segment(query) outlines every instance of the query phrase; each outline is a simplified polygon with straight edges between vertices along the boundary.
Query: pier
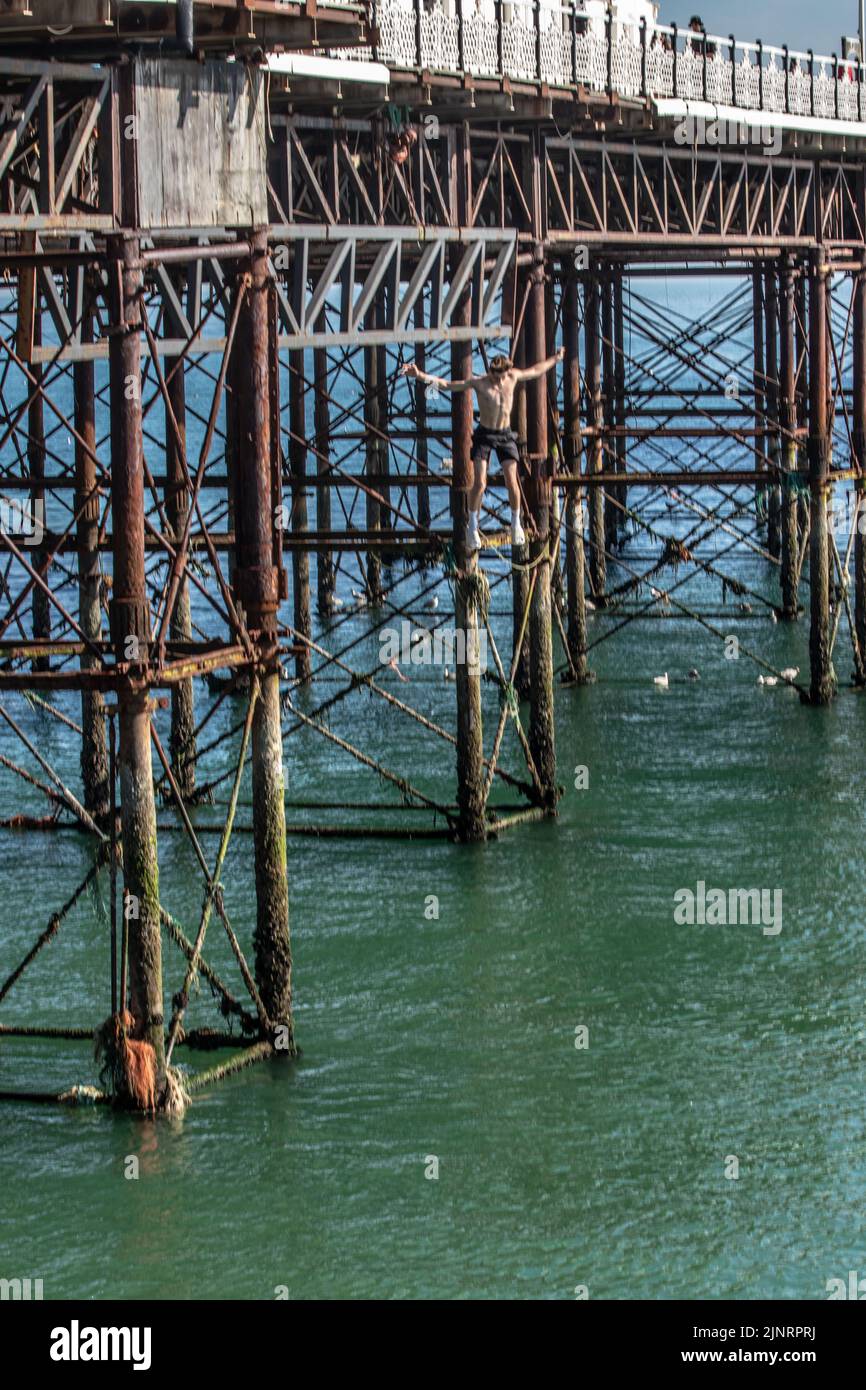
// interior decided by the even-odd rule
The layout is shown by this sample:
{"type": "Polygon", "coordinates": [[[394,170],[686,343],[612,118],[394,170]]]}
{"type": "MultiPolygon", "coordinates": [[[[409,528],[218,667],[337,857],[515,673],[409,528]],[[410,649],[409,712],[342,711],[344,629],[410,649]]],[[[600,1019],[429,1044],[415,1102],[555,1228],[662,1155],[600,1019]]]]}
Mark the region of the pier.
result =
{"type": "Polygon", "coordinates": [[[690,620],[724,646],[732,631],[725,613],[692,604],[687,584],[701,574],[751,627],[738,656],[768,683],[792,684],[815,711],[866,682],[866,71],[852,51],[822,55],[659,23],[650,4],[411,0],[186,3],[11,0],[0,15],[0,707],[4,730],[0,836],[78,834],[93,848],[84,881],[59,885],[24,960],[0,964],[0,1039],[28,1031],[3,1023],[2,1003],[96,879],[111,887],[105,959],[112,1013],[35,1035],[102,1039],[104,1082],[3,1097],[177,1110],[201,1087],[261,1058],[295,1056],[290,925],[293,836],[440,840],[443,856],[554,817],[566,775],[557,765],[554,709],[594,680],[597,649],[641,621],[690,620]],[[519,388],[514,408],[526,543],[511,546],[495,468],[481,516],[482,548],[468,547],[472,397],[428,388],[404,366],[460,383],[504,353],[525,371],[563,347],[563,361],[519,388]],[[384,727],[423,729],[431,759],[454,765],[453,797],[431,795],[420,768],[362,746],[335,716],[374,700],[384,727]],[[300,736],[317,738],[358,768],[358,798],[295,807],[292,754],[300,736]],[[420,706],[399,674],[442,650],[443,634],[461,638],[448,727],[420,706]],[[185,837],[202,879],[198,919],[181,921],[159,856],[162,837],[185,837]],[[242,940],[223,891],[226,858],[237,835],[251,836],[255,932],[242,940]],[[706,315],[659,314],[649,284],[726,281],[706,315]],[[80,777],[70,786],[28,728],[35,708],[80,744],[80,777]],[[780,672],[761,645],[773,622],[802,628],[802,668],[780,672]],[[371,659],[345,625],[362,612],[367,643],[412,623],[393,668],[371,659]],[[215,994],[214,1030],[184,1030],[184,1014],[200,977],[215,994]],[[182,1046],[226,1048],[224,1064],[182,1077],[175,1064],[182,1046]],[[208,963],[208,933],[226,933],[238,978],[229,985],[208,963]],[[772,596],[736,577],[733,557],[757,555],[773,577],[772,596]],[[491,601],[510,605],[510,647],[491,621],[491,601]],[[388,820],[369,822],[384,786],[388,820]],[[251,814],[239,813],[248,776],[251,814]]]}

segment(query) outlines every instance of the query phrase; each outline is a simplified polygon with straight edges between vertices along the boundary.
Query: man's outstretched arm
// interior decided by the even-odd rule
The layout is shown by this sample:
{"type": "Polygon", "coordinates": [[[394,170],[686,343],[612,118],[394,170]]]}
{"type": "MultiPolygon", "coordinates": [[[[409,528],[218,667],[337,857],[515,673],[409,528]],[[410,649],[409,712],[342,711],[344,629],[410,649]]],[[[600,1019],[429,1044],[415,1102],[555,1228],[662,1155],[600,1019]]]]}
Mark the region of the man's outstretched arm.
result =
{"type": "Polygon", "coordinates": [[[554,355],[525,369],[515,369],[515,379],[519,381],[527,381],[536,379],[546,374],[565,356],[565,350],[561,347],[554,355]]]}
{"type": "Polygon", "coordinates": [[[475,378],[455,380],[446,380],[427,373],[420,370],[414,362],[410,362],[402,367],[400,374],[415,378],[433,385],[442,390],[457,393],[472,389],[475,383],[475,378]]]}

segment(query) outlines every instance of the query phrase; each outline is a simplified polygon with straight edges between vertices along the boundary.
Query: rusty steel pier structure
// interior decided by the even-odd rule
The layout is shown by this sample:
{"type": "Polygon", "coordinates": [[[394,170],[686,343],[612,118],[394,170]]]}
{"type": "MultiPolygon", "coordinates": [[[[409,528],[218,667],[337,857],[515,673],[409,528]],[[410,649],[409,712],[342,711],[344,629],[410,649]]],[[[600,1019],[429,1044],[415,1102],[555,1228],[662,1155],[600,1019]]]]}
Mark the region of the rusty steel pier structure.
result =
{"type": "MultiPolygon", "coordinates": [[[[42,1031],[3,1024],[2,1001],[96,876],[110,878],[112,1015],[101,1036],[114,1062],[114,1083],[28,1098],[113,1100],[147,1110],[183,1106],[187,1093],[263,1056],[294,1055],[286,804],[295,729],[310,730],[385,781],[444,838],[472,843],[557,810],[554,702],[593,680],[592,648],[641,618],[676,613],[723,639],[727,630],[686,602],[682,587],[698,573],[770,620],[808,628],[808,678],[788,677],[816,707],[834,699],[836,639],[851,641],[854,686],[866,682],[866,480],[866,75],[854,56],[807,54],[659,25],[650,5],[428,0],[185,3],[9,0],[0,10],[0,575],[0,713],[23,761],[1,754],[6,790],[23,781],[47,802],[43,817],[0,807],[1,835],[73,825],[93,842],[93,866],[0,984],[0,1035],[42,1031]],[[351,571],[372,631],[403,613],[388,574],[396,563],[447,584],[467,651],[488,638],[494,666],[455,665],[453,730],[413,707],[381,668],[357,669],[340,633],[340,581],[351,571]],[[401,363],[459,382],[501,350],[528,368],[562,345],[562,365],[520,387],[515,405],[527,545],[510,547],[494,489],[487,494],[482,551],[466,549],[473,401],[396,377],[401,363]],[[456,765],[455,798],[446,802],[330,727],[330,710],[362,691],[448,747],[456,765]],[[251,960],[226,907],[220,880],[246,765],[251,766],[255,922],[251,960]],[[199,922],[186,929],[170,911],[171,885],[160,880],[157,809],[162,802],[199,863],[203,887],[199,922]],[[730,277],[731,295],[703,318],[660,317],[643,291],[651,278],[730,277]],[[80,775],[73,786],[27,733],[25,698],[80,740],[80,775]],[[184,1030],[191,987],[203,974],[236,1032],[184,1030]],[[507,560],[512,649],[498,650],[490,618],[491,562],[507,560]],[[226,933],[244,990],[242,1001],[206,961],[206,933],[213,918],[226,933]],[[205,850],[194,810],[220,784],[230,791],[215,858],[205,850]],[[171,1062],[178,1045],[232,1046],[224,1064],[180,1080],[171,1062]],[[774,592],[753,592],[724,567],[738,549],[765,562],[774,592]],[[830,508],[835,488],[854,497],[850,544],[837,546],[830,508]],[[180,950],[183,980],[166,1012],[162,956],[167,941],[180,950]],[[240,698],[243,709],[226,738],[211,739],[214,711],[240,698]],[[662,497],[690,518],[687,528],[665,532],[652,508],[662,497]],[[142,1095],[123,1059],[148,1056],[154,1085],[142,1095]],[[640,535],[653,553],[645,563],[625,551],[625,534],[640,535]],[[722,557],[699,557],[698,543],[723,532],[722,557]],[[229,769],[208,767],[214,747],[232,747],[229,769]],[[341,677],[336,695],[318,698],[321,673],[341,677]],[[499,700],[493,725],[483,712],[490,682],[499,700]],[[520,768],[501,765],[510,739],[520,768]]],[[[754,642],[748,654],[771,681],[784,680],[754,642]]]]}

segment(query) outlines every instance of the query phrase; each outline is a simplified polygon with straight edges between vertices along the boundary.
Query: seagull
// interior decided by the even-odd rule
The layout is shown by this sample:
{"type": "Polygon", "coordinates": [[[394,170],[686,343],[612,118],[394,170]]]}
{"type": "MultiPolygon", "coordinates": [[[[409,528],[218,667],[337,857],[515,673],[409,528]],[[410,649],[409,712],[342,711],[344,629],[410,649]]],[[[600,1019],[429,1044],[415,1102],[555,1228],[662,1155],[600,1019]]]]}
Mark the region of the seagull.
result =
{"type": "Polygon", "coordinates": [[[770,615],[770,619],[773,624],[778,624],[778,618],[775,610],[771,610],[770,615]]]}
{"type": "Polygon", "coordinates": [[[783,668],[780,674],[783,680],[787,682],[793,682],[799,673],[800,668],[792,667],[783,668]]]}
{"type": "Polygon", "coordinates": [[[333,610],[338,610],[343,608],[344,604],[343,600],[339,597],[333,594],[330,599],[330,608],[333,610]]]}
{"type": "Polygon", "coordinates": [[[667,672],[660,676],[654,676],[653,681],[654,685],[665,689],[669,687],[669,677],[667,672]]]}
{"type": "Polygon", "coordinates": [[[696,681],[700,679],[700,675],[697,669],[693,668],[688,671],[688,679],[696,681]]]}
{"type": "Polygon", "coordinates": [[[427,611],[434,612],[438,609],[439,603],[439,598],[437,595],[433,595],[427,602],[425,606],[427,611]]]}
{"type": "Polygon", "coordinates": [[[778,678],[773,676],[764,677],[763,675],[759,675],[757,679],[757,684],[761,686],[774,687],[778,684],[778,678]]]}
{"type": "Polygon", "coordinates": [[[446,681],[452,681],[456,678],[453,672],[451,672],[449,668],[445,667],[443,671],[443,679],[446,681]]]}
{"type": "Polygon", "coordinates": [[[367,601],[367,597],[364,593],[352,588],[351,592],[353,597],[356,599],[358,608],[362,608],[366,607],[367,601]]]}
{"type": "Polygon", "coordinates": [[[585,601],[585,607],[587,611],[596,611],[596,606],[588,597],[585,601]]]}
{"type": "Polygon", "coordinates": [[[752,608],[750,604],[746,603],[741,603],[739,606],[739,611],[745,614],[751,614],[752,608]]]}

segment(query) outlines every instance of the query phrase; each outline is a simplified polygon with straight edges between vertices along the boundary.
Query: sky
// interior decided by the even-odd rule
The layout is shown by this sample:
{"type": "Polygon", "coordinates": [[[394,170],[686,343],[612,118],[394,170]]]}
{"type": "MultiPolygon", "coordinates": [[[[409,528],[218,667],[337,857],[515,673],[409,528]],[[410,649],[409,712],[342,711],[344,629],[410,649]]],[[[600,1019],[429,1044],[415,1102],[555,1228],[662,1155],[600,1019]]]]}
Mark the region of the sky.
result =
{"type": "Polygon", "coordinates": [[[840,51],[841,35],[857,35],[859,27],[859,0],[824,0],[818,5],[806,0],[660,0],[659,18],[662,23],[687,24],[691,15],[697,13],[702,19],[707,30],[723,37],[731,33],[743,41],[753,42],[758,39],[777,46],[787,43],[790,48],[805,51],[811,48],[822,55],[840,51]]]}

